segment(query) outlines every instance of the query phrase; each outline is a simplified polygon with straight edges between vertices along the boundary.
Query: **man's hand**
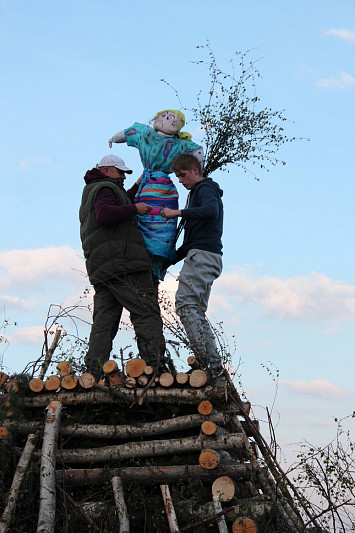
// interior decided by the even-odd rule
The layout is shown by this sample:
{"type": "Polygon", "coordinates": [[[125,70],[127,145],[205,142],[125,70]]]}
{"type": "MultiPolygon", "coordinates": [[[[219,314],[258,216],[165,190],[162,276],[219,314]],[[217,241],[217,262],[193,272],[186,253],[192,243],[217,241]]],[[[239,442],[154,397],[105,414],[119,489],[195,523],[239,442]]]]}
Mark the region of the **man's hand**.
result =
{"type": "Polygon", "coordinates": [[[181,210],[175,210],[168,208],[164,208],[161,212],[161,216],[166,219],[177,218],[175,217],[181,216],[181,210]]]}
{"type": "Polygon", "coordinates": [[[137,209],[137,213],[142,216],[147,214],[148,213],[152,210],[152,206],[149,205],[143,202],[141,202],[136,204],[135,204],[137,209]]]}

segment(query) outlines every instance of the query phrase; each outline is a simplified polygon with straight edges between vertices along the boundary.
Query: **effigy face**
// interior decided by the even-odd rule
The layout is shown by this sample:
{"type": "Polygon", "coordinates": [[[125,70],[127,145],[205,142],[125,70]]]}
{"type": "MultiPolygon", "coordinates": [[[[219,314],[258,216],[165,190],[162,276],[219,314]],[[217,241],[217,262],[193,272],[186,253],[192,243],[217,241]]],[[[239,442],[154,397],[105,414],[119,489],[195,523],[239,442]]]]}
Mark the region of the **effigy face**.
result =
{"type": "Polygon", "coordinates": [[[176,114],[172,112],[168,111],[164,111],[163,113],[159,114],[155,121],[153,126],[155,130],[160,131],[168,135],[173,135],[177,134],[180,130],[182,126],[182,122],[180,117],[176,114]]]}

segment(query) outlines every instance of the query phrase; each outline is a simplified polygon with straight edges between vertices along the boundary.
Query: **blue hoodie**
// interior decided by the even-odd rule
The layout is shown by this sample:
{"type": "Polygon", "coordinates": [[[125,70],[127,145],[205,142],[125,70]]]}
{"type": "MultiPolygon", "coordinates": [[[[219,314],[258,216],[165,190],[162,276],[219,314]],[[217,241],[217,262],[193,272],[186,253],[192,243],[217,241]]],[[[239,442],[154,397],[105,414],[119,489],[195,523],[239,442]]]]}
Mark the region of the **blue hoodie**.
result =
{"type": "Polygon", "coordinates": [[[221,197],[223,193],[218,184],[210,178],[204,178],[203,180],[195,184],[190,191],[187,208],[181,210],[181,216],[184,223],[184,237],[182,246],[177,251],[177,256],[175,263],[179,261],[185,257],[190,249],[198,249],[216,253],[222,255],[222,244],[221,240],[223,229],[223,205],[221,197]]]}

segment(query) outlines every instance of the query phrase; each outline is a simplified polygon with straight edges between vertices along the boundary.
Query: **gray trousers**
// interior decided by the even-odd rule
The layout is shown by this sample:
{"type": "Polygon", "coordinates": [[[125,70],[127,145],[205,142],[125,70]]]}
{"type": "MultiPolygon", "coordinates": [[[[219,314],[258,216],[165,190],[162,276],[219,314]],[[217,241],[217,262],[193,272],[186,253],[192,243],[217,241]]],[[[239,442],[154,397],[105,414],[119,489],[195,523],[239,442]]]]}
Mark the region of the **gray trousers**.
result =
{"type": "Polygon", "coordinates": [[[153,283],[151,272],[147,271],[125,275],[104,284],[95,285],[93,321],[89,341],[89,348],[85,358],[85,363],[88,371],[96,375],[102,374],[102,364],[109,359],[113,341],[118,329],[123,307],[130,311],[130,316],[136,335],[139,354],[147,363],[154,366],[163,361],[165,349],[165,341],[163,335],[163,327],[157,295],[157,289],[153,283]]]}
{"type": "Polygon", "coordinates": [[[193,249],[188,252],[186,257],[178,279],[179,283],[175,301],[176,311],[184,327],[193,351],[200,360],[216,371],[221,368],[221,359],[217,349],[215,338],[212,331],[205,314],[207,310],[212,284],[220,275],[222,271],[222,259],[221,255],[202,250],[193,249]]]}

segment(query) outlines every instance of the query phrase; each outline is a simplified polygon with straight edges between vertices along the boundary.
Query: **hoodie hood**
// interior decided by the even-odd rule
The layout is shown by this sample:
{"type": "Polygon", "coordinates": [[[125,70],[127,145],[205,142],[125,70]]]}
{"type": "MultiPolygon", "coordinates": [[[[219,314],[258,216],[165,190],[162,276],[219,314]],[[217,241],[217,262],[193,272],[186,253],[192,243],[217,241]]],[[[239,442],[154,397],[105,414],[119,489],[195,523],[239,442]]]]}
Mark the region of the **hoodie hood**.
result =
{"type": "Polygon", "coordinates": [[[206,185],[214,189],[218,192],[219,196],[222,197],[223,195],[223,191],[220,187],[218,183],[211,178],[205,178],[198,183],[192,188],[197,190],[201,185],[206,186],[206,185]]]}
{"type": "Polygon", "coordinates": [[[88,184],[95,180],[98,180],[107,179],[107,178],[99,169],[94,167],[93,169],[87,171],[84,177],[85,183],[88,184]]]}

